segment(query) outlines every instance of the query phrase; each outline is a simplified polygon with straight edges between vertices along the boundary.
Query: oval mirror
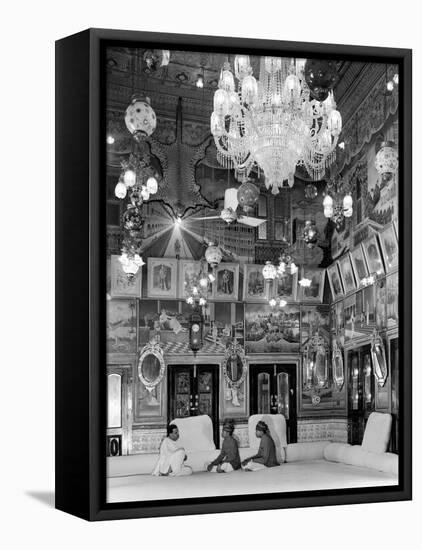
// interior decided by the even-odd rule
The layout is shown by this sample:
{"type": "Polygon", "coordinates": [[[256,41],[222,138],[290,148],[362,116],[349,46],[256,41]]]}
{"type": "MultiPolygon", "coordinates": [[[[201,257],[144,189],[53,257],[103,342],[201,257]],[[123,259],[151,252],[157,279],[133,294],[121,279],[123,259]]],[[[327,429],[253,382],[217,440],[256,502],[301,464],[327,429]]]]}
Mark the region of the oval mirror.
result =
{"type": "Polygon", "coordinates": [[[147,382],[152,383],[159,377],[161,365],[159,360],[154,354],[150,353],[144,357],[141,367],[142,374],[147,382]]]}
{"type": "Polygon", "coordinates": [[[138,374],[139,378],[146,388],[150,391],[157,385],[160,383],[164,375],[165,369],[165,365],[162,350],[158,343],[150,342],[142,349],[138,364],[138,374]]]}

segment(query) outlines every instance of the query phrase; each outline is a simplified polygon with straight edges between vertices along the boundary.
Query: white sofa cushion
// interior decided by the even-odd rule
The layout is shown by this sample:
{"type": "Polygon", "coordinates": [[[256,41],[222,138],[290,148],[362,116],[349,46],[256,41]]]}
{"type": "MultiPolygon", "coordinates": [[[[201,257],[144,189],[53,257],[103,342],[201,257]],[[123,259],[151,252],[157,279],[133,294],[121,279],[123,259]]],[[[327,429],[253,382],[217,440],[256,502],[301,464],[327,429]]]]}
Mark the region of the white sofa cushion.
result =
{"type": "Polygon", "coordinates": [[[375,453],[384,453],[387,449],[390,437],[392,420],[391,414],[385,413],[374,412],[369,415],[366,426],[362,443],[362,448],[367,451],[375,453]]]}
{"type": "Polygon", "coordinates": [[[324,458],[328,461],[343,462],[346,450],[351,446],[350,444],[340,443],[330,443],[324,448],[323,453],[324,458]]]}
{"type": "Polygon", "coordinates": [[[324,450],[330,443],[330,441],[318,441],[314,442],[308,442],[288,444],[285,450],[286,458],[286,462],[305,461],[323,459],[324,457],[324,450]]]}
{"type": "Polygon", "coordinates": [[[256,426],[259,421],[262,420],[268,425],[270,434],[274,441],[276,448],[276,455],[279,462],[285,462],[285,447],[287,447],[286,430],[286,424],[284,415],[280,414],[256,414],[249,417],[248,423],[249,441],[249,446],[252,455],[256,453],[260,444],[260,439],[256,437],[256,426]]]}
{"type": "Polygon", "coordinates": [[[171,421],[171,424],[175,424],[178,428],[179,432],[179,436],[178,445],[185,448],[187,454],[191,451],[211,451],[216,449],[213,438],[213,427],[211,418],[207,415],[201,415],[184,418],[178,418],[171,421]]]}
{"type": "Polygon", "coordinates": [[[386,452],[381,454],[368,452],[366,454],[365,465],[366,467],[375,469],[380,471],[394,474],[398,476],[398,470],[399,458],[397,454],[391,453],[386,452]]]}

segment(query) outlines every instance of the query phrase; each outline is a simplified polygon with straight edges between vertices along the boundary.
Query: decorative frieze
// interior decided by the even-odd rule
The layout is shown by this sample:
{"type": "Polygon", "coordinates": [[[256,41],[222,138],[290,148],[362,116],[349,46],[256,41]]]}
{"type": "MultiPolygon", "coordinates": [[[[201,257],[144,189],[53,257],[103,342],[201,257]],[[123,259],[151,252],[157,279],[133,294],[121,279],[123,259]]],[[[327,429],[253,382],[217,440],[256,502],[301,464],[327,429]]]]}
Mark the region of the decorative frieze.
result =
{"type": "Polygon", "coordinates": [[[139,429],[141,430],[135,429],[132,432],[132,448],[129,454],[158,453],[162,439],[166,436],[166,431],[163,427],[162,429],[139,429]]]}
{"type": "Polygon", "coordinates": [[[316,419],[302,420],[298,419],[298,442],[307,442],[327,440],[335,442],[347,442],[347,419],[316,419]]]}

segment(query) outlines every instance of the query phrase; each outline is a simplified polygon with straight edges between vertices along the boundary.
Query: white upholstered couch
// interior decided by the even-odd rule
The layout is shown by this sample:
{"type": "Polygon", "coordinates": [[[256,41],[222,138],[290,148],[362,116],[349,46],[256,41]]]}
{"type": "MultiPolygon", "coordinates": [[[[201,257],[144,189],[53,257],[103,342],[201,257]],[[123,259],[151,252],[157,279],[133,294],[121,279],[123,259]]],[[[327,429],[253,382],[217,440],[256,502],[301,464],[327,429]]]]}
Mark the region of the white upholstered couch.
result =
{"type": "MultiPolygon", "coordinates": [[[[382,413],[372,413],[369,417],[365,431],[362,445],[354,445],[325,441],[310,442],[287,444],[286,435],[286,423],[283,415],[254,415],[249,418],[248,426],[249,434],[249,447],[239,449],[241,460],[256,453],[259,446],[259,440],[255,434],[255,427],[258,421],[262,419],[268,424],[270,433],[276,443],[277,457],[280,462],[308,462],[316,460],[324,460],[362,467],[398,475],[398,455],[386,452],[388,445],[391,429],[391,415],[382,413]]],[[[206,463],[214,459],[219,453],[213,441],[213,429],[211,419],[205,415],[173,420],[179,429],[180,436],[179,443],[185,448],[188,458],[186,464],[192,467],[193,471],[204,471],[206,463]]],[[[113,457],[107,458],[107,474],[108,478],[144,474],[150,474],[153,469],[158,458],[158,453],[113,457]]]]}

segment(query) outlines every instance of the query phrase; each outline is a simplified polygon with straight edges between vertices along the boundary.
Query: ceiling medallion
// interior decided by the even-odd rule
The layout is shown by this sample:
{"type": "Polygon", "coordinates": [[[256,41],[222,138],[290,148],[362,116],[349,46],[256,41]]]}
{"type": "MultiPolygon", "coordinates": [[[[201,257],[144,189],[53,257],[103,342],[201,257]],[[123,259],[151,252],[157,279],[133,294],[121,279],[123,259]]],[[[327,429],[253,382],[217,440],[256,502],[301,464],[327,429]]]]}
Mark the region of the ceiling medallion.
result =
{"type": "Polygon", "coordinates": [[[291,187],[294,183],[294,174],[297,166],[303,165],[313,180],[320,180],[335,158],[335,149],[342,126],[341,114],[337,111],[331,87],[334,81],[331,75],[323,81],[328,94],[324,100],[312,98],[310,89],[303,74],[304,60],[294,60],[272,57],[261,57],[259,82],[253,76],[249,56],[235,56],[235,75],[231,71],[229,62],[225,63],[221,72],[218,88],[214,95],[214,110],[211,117],[211,130],[216,144],[218,159],[223,166],[234,168],[237,179],[244,182],[255,165],[264,171],[266,187],[276,195],[286,182],[291,187]],[[235,77],[238,81],[236,90],[235,77]]]}

